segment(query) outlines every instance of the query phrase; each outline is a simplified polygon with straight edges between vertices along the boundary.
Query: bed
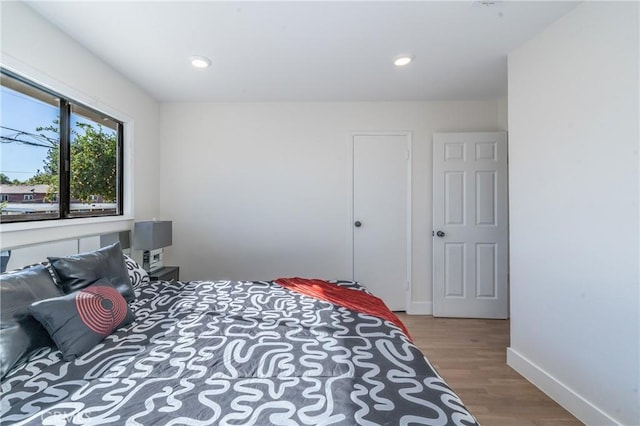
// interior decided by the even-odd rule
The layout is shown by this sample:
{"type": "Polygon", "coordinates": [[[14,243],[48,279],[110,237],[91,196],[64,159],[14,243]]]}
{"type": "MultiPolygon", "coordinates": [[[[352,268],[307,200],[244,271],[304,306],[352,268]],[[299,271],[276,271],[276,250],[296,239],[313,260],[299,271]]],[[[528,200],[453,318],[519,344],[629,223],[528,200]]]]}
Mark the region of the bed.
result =
{"type": "MultiPolygon", "coordinates": [[[[288,289],[273,281],[232,281],[150,282],[134,260],[124,262],[135,293],[127,308],[133,316],[128,324],[118,328],[83,354],[69,358],[54,345],[43,345],[12,367],[3,378],[0,417],[3,424],[119,424],[142,425],[176,424],[255,425],[410,425],[476,425],[476,421],[459,398],[439,376],[400,326],[371,314],[362,313],[288,289]]],[[[352,281],[334,281],[330,284],[361,293],[368,293],[365,288],[352,281]]],[[[56,316],[68,309],[56,308],[56,316]]]]}

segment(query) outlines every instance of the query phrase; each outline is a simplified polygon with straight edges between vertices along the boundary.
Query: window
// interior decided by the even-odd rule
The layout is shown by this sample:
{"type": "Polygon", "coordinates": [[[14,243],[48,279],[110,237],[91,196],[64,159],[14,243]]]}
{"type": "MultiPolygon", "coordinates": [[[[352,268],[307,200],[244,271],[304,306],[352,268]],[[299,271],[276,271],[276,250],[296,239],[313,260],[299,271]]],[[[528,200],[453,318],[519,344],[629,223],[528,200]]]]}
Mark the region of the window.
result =
{"type": "Polygon", "coordinates": [[[52,92],[6,70],[0,68],[0,124],[0,191],[3,203],[0,207],[0,223],[8,222],[100,216],[122,215],[123,183],[123,123],[111,117],[59,94],[52,92]]]}

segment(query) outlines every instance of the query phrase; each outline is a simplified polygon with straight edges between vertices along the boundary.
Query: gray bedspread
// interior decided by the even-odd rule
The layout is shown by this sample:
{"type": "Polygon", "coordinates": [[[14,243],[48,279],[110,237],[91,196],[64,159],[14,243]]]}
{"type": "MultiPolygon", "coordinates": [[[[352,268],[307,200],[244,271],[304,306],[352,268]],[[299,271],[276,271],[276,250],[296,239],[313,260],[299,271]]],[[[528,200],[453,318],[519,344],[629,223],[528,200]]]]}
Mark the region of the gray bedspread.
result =
{"type": "MultiPolygon", "coordinates": [[[[117,331],[88,353],[71,362],[63,362],[59,350],[43,349],[27,363],[11,371],[2,384],[0,417],[3,424],[36,424],[231,425],[475,425],[476,421],[457,396],[434,371],[420,351],[395,325],[377,318],[292,292],[270,282],[154,282],[141,284],[136,290],[138,298],[132,306],[137,320],[117,331]]],[[[361,289],[355,282],[339,282],[345,286],[361,289]]]]}

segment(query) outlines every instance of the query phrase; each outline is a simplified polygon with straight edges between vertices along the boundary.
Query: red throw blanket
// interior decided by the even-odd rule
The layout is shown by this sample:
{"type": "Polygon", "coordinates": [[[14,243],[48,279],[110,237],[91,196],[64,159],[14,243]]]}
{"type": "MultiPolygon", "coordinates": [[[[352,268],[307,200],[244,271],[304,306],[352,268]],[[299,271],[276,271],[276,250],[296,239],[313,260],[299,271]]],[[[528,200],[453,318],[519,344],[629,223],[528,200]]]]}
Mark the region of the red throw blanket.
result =
{"type": "Polygon", "coordinates": [[[351,289],[317,279],[309,279],[295,277],[291,278],[279,278],[273,282],[283,287],[314,298],[342,306],[355,311],[376,316],[389,321],[397,325],[411,339],[410,334],[400,319],[391,311],[388,308],[381,299],[365,292],[351,289]]]}

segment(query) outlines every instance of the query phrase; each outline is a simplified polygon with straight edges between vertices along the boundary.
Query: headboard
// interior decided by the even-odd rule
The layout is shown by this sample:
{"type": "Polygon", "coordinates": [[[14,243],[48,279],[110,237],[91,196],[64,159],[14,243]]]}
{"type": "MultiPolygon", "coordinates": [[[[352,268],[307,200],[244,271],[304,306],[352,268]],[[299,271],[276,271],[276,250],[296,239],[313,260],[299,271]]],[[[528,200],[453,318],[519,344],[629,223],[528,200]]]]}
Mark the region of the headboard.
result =
{"type": "Polygon", "coordinates": [[[47,260],[47,256],[53,256],[62,257],[92,251],[116,242],[120,241],[122,249],[125,254],[131,254],[130,243],[130,231],[119,232],[89,236],[77,238],[53,241],[6,250],[1,251],[1,259],[0,272],[8,271],[47,260]]]}

